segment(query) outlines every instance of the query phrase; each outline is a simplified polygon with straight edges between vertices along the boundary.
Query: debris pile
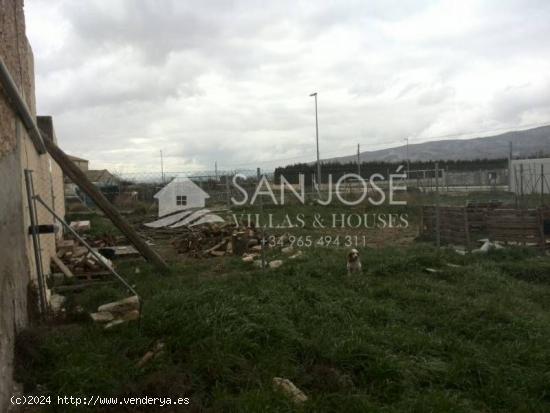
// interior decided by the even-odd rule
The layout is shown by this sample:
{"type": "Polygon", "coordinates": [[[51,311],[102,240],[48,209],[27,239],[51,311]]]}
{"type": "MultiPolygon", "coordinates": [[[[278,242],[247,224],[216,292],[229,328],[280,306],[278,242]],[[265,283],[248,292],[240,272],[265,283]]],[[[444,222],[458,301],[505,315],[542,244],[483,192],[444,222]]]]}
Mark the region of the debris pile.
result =
{"type": "Polygon", "coordinates": [[[53,264],[66,276],[70,278],[74,276],[81,278],[89,278],[94,274],[104,269],[104,263],[111,267],[113,266],[112,262],[108,259],[100,255],[99,256],[103,263],[84,246],[80,246],[73,240],[60,240],[57,244],[57,256],[53,258],[53,264]]]}
{"type": "Polygon", "coordinates": [[[74,239],[70,239],[70,234],[67,235],[68,239],[57,240],[57,252],[56,256],[52,257],[52,263],[56,269],[62,272],[66,277],[70,278],[75,277],[80,278],[91,279],[105,274],[105,264],[113,269],[113,264],[111,260],[116,257],[136,256],[140,254],[133,246],[121,245],[127,242],[125,236],[115,236],[107,234],[100,237],[93,237],[84,233],[90,230],[90,221],[74,221],[69,225],[79,233],[94,250],[98,254],[98,258],[86,248],[74,239]]]}

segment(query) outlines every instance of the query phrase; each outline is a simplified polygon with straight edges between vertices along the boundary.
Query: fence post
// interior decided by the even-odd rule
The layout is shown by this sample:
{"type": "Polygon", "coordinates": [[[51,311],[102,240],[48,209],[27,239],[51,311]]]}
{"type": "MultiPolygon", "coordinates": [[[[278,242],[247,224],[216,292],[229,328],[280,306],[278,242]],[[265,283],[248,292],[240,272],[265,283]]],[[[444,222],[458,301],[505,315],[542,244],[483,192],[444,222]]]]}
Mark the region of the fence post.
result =
{"type": "Polygon", "coordinates": [[[35,195],[32,171],[27,169],[24,170],[27,200],[31,226],[32,232],[31,231],[32,237],[33,249],[37,274],[39,301],[40,317],[47,317],[48,307],[48,303],[46,291],[46,284],[42,259],[42,250],[40,240],[40,236],[37,230],[39,224],[38,215],[36,209],[35,195]]]}
{"type": "Polygon", "coordinates": [[[230,175],[228,172],[225,176],[226,197],[227,208],[230,209],[231,207],[231,197],[229,179],[230,179],[230,175]]]}
{"type": "Polygon", "coordinates": [[[521,163],[520,166],[520,196],[521,202],[520,202],[522,209],[524,206],[524,187],[523,189],[524,182],[523,167],[523,163],[521,163]]]}
{"type": "Polygon", "coordinates": [[[517,165],[514,165],[513,172],[514,170],[514,195],[516,207],[517,210],[519,208],[518,195],[518,184],[517,169],[517,165]]]}
{"type": "Polygon", "coordinates": [[[541,163],[541,206],[544,205],[544,164],[541,163]]]}
{"type": "Polygon", "coordinates": [[[440,216],[439,193],[439,166],[437,161],[435,164],[435,189],[436,195],[435,193],[436,209],[436,245],[439,250],[440,246],[440,216]]]}
{"type": "MultiPolygon", "coordinates": [[[[264,248],[265,246],[264,229],[261,220],[263,217],[263,200],[262,195],[259,196],[260,206],[260,227],[261,239],[260,243],[261,249],[261,259],[262,269],[266,269],[265,254],[264,248]]],[[[261,170],[258,166],[257,171],[257,185],[259,185],[261,178],[261,170]]]]}

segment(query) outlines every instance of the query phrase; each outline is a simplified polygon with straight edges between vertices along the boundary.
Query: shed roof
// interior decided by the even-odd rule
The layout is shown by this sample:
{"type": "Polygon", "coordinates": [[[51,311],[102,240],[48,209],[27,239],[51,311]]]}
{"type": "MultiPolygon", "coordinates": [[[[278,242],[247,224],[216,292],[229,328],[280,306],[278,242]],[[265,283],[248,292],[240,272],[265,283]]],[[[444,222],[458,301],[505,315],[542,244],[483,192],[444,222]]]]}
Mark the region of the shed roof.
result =
{"type": "Polygon", "coordinates": [[[210,198],[209,194],[187,177],[176,177],[155,194],[153,198],[158,198],[162,196],[166,191],[174,185],[178,184],[182,184],[191,188],[195,191],[195,193],[205,198],[210,198]]]}
{"type": "Polygon", "coordinates": [[[101,182],[102,180],[115,179],[115,178],[108,170],[104,169],[105,170],[89,170],[85,171],[85,173],[88,179],[92,182],[101,182]]]}

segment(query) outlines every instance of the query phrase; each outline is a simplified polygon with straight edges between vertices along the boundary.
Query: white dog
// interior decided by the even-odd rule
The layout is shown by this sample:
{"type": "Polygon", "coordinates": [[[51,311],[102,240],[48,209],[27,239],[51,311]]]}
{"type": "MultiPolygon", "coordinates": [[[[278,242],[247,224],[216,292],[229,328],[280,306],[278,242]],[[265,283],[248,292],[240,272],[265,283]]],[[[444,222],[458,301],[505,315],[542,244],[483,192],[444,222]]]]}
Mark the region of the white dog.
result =
{"type": "Polygon", "coordinates": [[[362,269],[362,265],[360,260],[359,253],[357,249],[353,249],[348,253],[347,258],[347,268],[348,274],[357,273],[361,273],[362,269]]]}

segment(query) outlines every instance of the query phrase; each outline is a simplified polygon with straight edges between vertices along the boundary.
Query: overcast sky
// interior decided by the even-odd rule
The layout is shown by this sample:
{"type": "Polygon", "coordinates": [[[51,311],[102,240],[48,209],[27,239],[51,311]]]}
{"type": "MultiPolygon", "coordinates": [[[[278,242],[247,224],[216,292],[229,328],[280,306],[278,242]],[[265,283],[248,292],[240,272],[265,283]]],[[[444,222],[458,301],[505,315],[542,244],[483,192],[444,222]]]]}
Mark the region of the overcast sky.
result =
{"type": "Polygon", "coordinates": [[[27,33],[35,55],[37,105],[39,114],[52,114],[60,145],[68,152],[91,160],[91,169],[108,168],[120,172],[160,170],[159,151],[163,149],[167,171],[212,170],[215,161],[222,168],[270,168],[282,164],[315,160],[315,126],[313,92],[319,92],[320,157],[349,156],[360,142],[363,151],[401,145],[406,136],[414,143],[458,133],[512,129],[550,122],[550,0],[441,1],[417,0],[300,1],[160,0],[26,0],[27,33]]]}

